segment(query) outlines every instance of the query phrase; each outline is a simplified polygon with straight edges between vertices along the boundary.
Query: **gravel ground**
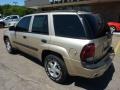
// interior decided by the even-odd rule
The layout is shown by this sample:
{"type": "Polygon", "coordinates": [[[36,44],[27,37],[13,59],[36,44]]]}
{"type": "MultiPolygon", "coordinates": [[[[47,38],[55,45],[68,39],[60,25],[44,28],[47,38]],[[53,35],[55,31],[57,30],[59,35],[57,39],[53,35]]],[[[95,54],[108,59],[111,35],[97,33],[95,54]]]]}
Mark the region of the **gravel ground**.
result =
{"type": "MultiPolygon", "coordinates": [[[[3,33],[5,29],[0,29],[0,90],[87,90],[105,90],[103,89],[110,90],[119,90],[120,88],[120,53],[117,53],[114,59],[113,64],[104,75],[99,78],[93,79],[87,79],[80,77],[71,77],[64,85],[58,84],[50,80],[47,76],[45,72],[43,67],[38,60],[25,54],[21,52],[18,53],[13,55],[7,53],[3,41],[3,33]]],[[[113,46],[115,47],[120,39],[120,37],[118,36],[114,36],[113,39],[113,46]]]]}

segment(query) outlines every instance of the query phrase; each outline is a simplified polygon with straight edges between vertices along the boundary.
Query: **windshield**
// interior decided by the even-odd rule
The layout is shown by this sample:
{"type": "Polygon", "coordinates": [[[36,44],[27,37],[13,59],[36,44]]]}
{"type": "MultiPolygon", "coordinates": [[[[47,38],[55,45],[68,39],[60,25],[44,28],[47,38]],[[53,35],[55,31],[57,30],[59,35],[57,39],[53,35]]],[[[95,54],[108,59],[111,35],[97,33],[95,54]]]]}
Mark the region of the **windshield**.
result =
{"type": "Polygon", "coordinates": [[[109,31],[109,28],[106,23],[105,25],[99,15],[95,14],[81,14],[80,17],[81,17],[83,22],[85,26],[86,32],[88,38],[92,39],[100,37],[105,36],[107,31],[109,31]]]}

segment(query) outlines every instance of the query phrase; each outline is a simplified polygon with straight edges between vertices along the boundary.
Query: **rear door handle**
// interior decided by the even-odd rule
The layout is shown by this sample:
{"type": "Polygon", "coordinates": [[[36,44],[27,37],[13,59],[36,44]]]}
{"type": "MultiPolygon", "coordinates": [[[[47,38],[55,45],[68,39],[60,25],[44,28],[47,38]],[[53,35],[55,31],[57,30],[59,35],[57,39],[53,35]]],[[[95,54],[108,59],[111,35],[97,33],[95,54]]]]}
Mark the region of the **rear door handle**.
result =
{"type": "Polygon", "coordinates": [[[43,39],[42,38],[41,42],[46,43],[47,43],[47,40],[43,39]]]}
{"type": "Polygon", "coordinates": [[[23,36],[24,39],[28,38],[26,37],[28,36],[23,36]]]}

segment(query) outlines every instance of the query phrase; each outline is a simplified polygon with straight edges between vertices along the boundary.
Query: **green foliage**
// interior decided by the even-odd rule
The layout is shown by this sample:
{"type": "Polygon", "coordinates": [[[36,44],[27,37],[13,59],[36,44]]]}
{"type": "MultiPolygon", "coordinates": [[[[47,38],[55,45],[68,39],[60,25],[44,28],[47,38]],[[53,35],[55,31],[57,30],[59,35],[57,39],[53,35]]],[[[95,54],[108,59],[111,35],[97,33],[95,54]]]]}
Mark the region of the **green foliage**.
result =
{"type": "Polygon", "coordinates": [[[18,14],[16,15],[24,16],[24,15],[33,13],[35,11],[33,9],[27,8],[23,6],[11,5],[4,5],[0,6],[0,14],[5,15],[3,16],[13,15],[18,14]]]}

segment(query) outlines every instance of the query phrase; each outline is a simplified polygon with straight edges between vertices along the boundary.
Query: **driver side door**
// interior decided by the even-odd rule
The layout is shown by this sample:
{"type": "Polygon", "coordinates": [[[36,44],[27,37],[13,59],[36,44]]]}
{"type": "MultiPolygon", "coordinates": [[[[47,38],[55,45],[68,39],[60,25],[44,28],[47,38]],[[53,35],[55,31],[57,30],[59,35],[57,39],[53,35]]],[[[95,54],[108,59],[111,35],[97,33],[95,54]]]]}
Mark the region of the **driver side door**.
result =
{"type": "Polygon", "coordinates": [[[22,18],[19,22],[16,27],[15,36],[14,43],[16,47],[20,50],[24,52],[29,53],[29,42],[28,38],[27,38],[30,33],[29,32],[29,28],[31,20],[31,17],[33,16],[26,16],[22,18]]]}

